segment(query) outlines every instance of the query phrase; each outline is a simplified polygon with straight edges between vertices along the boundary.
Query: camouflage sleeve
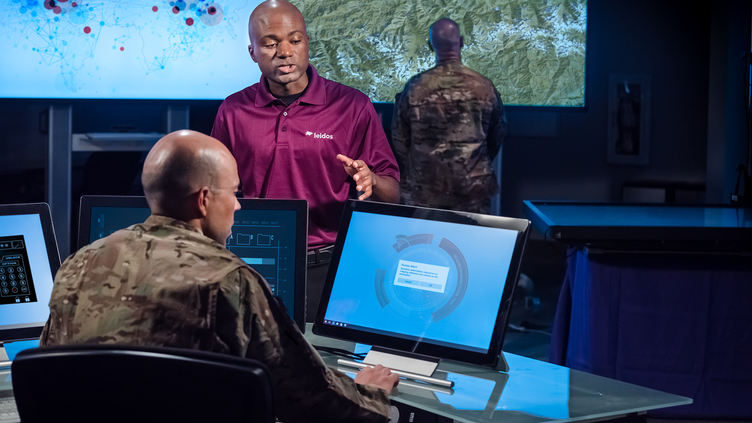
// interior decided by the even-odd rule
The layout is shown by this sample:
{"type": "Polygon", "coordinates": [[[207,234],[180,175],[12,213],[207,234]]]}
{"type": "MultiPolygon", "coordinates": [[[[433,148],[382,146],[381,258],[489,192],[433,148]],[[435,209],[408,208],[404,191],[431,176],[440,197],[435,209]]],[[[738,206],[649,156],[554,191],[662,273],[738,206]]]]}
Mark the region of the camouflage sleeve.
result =
{"type": "Polygon", "coordinates": [[[49,345],[50,331],[51,320],[48,316],[48,319],[44,327],[40,336],[40,346],[45,346],[49,345]]]}
{"type": "Polygon", "coordinates": [[[246,356],[249,338],[250,319],[252,315],[248,298],[250,285],[258,283],[259,277],[252,273],[239,270],[229,274],[220,284],[220,289],[215,302],[215,312],[216,322],[214,323],[216,338],[215,342],[222,345],[215,345],[214,349],[228,351],[233,355],[246,356]]]}
{"type": "Polygon", "coordinates": [[[507,122],[503,103],[500,95],[498,91],[494,90],[496,101],[492,112],[487,139],[487,148],[490,159],[493,160],[499,152],[506,134],[507,122]]]}
{"type": "Polygon", "coordinates": [[[64,260],[57,272],[53,283],[54,287],[49,301],[50,314],[46,323],[40,336],[40,346],[48,346],[61,344],[64,342],[63,329],[63,314],[61,309],[68,295],[72,295],[77,297],[77,293],[72,290],[67,290],[59,289],[65,279],[74,275],[84,253],[85,249],[81,249],[64,260]]]}
{"type": "Polygon", "coordinates": [[[276,408],[278,418],[285,423],[302,422],[337,422],[341,421],[384,422],[389,421],[390,401],[386,392],[377,388],[357,384],[344,374],[328,369],[321,358],[304,337],[295,324],[274,300],[266,282],[260,278],[256,284],[253,280],[248,286],[248,308],[252,311],[250,321],[250,340],[246,356],[264,362],[272,372],[276,387],[276,408]]]}
{"type": "Polygon", "coordinates": [[[392,143],[396,159],[399,166],[400,170],[403,175],[407,175],[408,155],[410,144],[410,125],[407,116],[406,96],[407,98],[407,85],[404,91],[396,95],[391,127],[392,137],[392,143]]]}

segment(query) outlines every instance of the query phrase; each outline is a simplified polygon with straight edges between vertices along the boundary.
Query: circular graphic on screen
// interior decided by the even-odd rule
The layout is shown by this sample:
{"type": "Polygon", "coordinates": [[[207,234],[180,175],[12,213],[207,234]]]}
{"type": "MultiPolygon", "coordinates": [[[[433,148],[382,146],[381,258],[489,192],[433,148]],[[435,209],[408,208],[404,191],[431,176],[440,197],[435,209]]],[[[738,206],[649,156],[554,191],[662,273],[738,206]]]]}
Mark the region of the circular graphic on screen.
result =
{"type": "Polygon", "coordinates": [[[395,243],[390,248],[389,253],[384,256],[389,258],[382,268],[377,268],[375,276],[375,293],[381,307],[403,317],[438,322],[452,313],[461,302],[467,290],[468,278],[468,270],[465,257],[456,245],[446,238],[435,238],[434,234],[417,234],[409,236],[398,236],[395,243]]]}

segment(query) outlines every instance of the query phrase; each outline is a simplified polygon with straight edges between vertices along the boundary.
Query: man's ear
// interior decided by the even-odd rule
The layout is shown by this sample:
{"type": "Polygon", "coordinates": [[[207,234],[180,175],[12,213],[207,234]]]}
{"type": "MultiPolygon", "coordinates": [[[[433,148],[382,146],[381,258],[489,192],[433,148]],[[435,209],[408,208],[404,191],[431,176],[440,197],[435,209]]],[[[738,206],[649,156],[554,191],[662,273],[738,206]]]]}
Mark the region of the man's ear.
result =
{"type": "Polygon", "coordinates": [[[248,48],[249,53],[251,57],[255,64],[257,61],[254,55],[253,45],[249,45],[248,48]]]}
{"type": "Polygon", "coordinates": [[[205,186],[200,188],[196,196],[196,203],[197,209],[202,217],[206,217],[208,213],[208,209],[210,200],[209,196],[210,194],[210,187],[205,186]]]}
{"type": "Polygon", "coordinates": [[[459,40],[459,47],[462,48],[464,47],[464,37],[461,36],[459,40]]]}

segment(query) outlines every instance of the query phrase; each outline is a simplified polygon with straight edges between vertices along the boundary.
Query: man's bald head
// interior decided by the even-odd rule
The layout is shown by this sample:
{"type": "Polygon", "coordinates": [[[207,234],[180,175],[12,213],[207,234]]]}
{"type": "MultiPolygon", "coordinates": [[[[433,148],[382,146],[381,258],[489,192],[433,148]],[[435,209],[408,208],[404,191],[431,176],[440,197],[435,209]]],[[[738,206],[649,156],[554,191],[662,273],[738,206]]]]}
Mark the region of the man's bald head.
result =
{"type": "Polygon", "coordinates": [[[169,134],[158,141],[147,155],[142,172],[142,183],[146,197],[153,214],[163,215],[187,221],[191,216],[191,210],[187,206],[190,196],[203,187],[216,187],[222,174],[236,168],[234,158],[224,145],[217,140],[201,133],[189,130],[181,130],[169,134]]]}
{"type": "Polygon", "coordinates": [[[456,58],[458,61],[460,57],[460,51],[463,46],[463,38],[460,34],[459,25],[454,21],[447,18],[443,18],[434,23],[429,30],[429,38],[431,45],[436,53],[439,61],[446,58],[456,58]]]}
{"type": "Polygon", "coordinates": [[[290,16],[288,17],[302,21],[303,27],[305,30],[305,21],[302,14],[297,7],[285,0],[266,0],[258,5],[253,11],[249,17],[248,28],[251,41],[253,43],[253,30],[260,24],[266,24],[272,14],[290,16]]]}

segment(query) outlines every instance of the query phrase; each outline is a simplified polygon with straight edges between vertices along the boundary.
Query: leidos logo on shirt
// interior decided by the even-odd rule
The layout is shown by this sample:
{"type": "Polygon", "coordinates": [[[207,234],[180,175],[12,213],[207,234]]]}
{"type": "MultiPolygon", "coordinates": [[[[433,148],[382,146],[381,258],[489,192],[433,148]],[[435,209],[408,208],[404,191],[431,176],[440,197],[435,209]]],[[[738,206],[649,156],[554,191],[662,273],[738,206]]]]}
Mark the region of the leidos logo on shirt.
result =
{"type": "Polygon", "coordinates": [[[315,133],[310,131],[306,131],[305,135],[308,136],[314,135],[313,136],[314,138],[331,139],[333,139],[333,136],[329,134],[323,133],[315,133]]]}

